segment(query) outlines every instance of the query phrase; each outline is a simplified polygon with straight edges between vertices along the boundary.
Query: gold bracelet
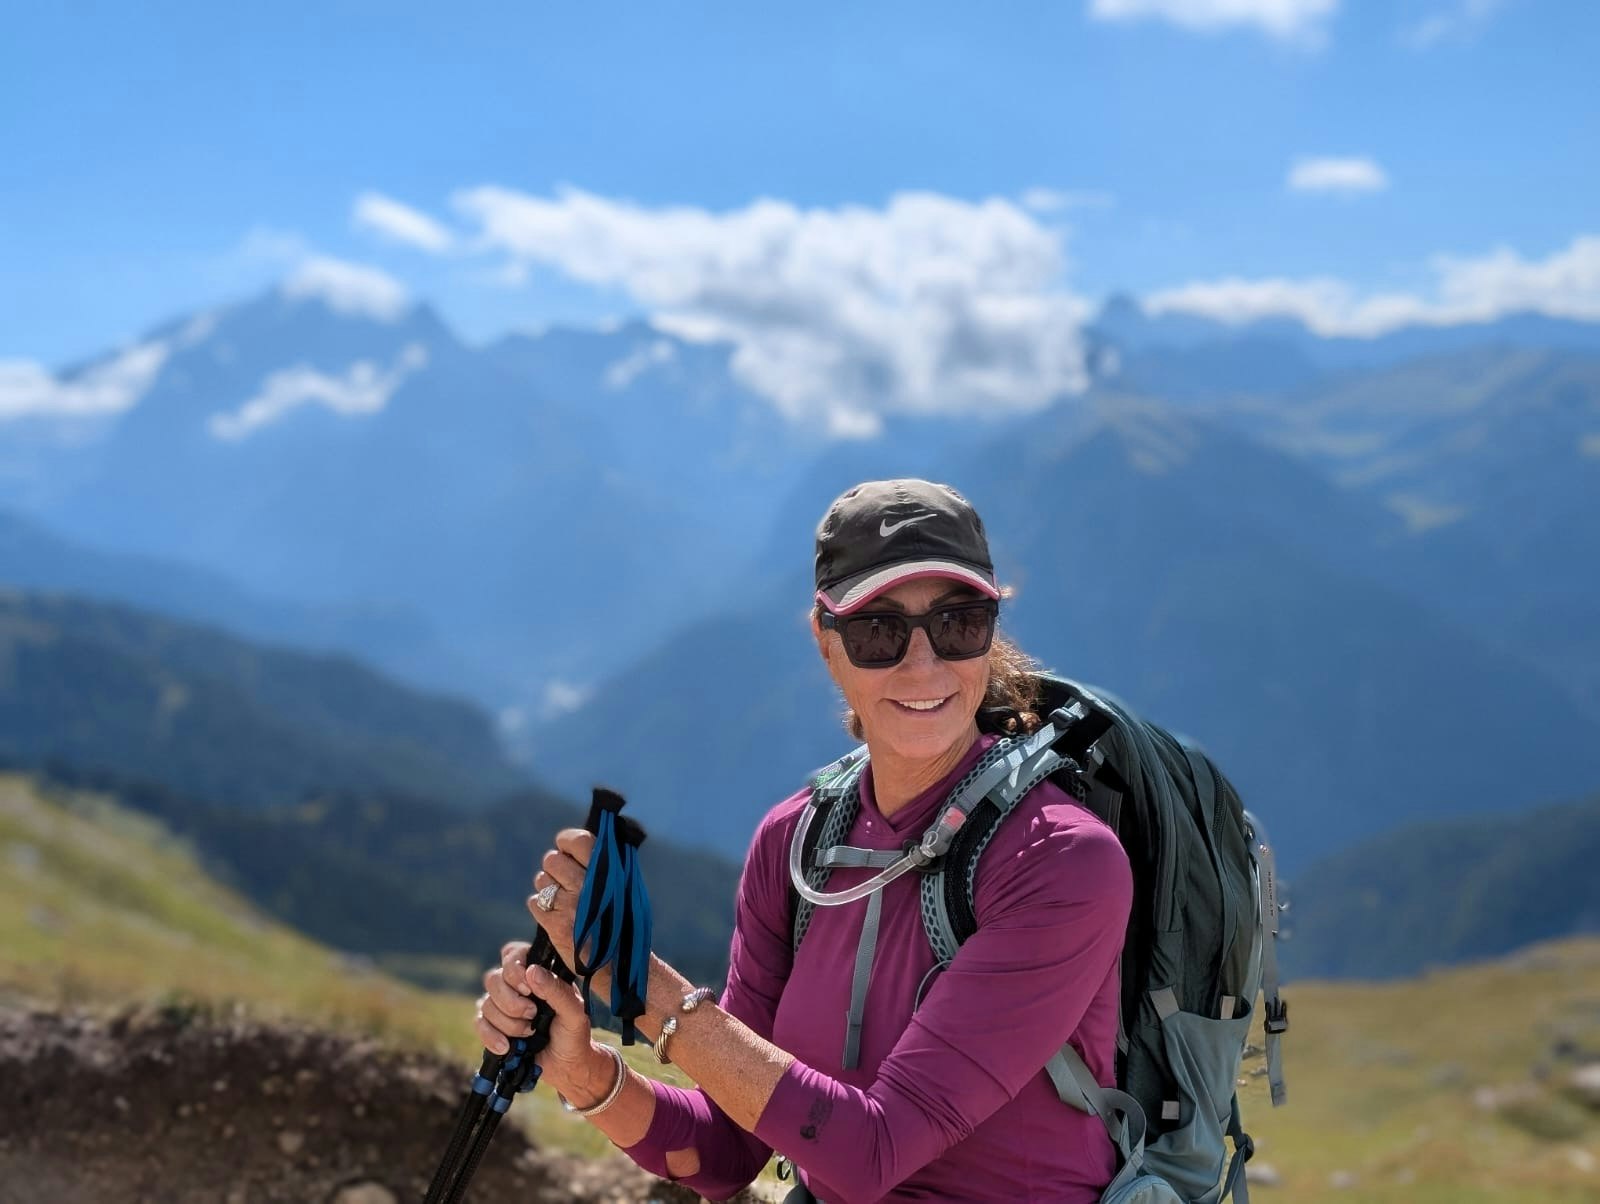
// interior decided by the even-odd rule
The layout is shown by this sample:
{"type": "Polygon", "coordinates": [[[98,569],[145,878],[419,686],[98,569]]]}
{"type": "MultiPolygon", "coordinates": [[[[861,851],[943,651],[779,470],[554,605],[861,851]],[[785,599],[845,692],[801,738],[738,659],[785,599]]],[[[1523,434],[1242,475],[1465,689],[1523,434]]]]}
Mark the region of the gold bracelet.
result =
{"type": "MultiPolygon", "coordinates": [[[[667,1041],[678,1030],[679,1022],[675,1015],[668,1015],[663,1022],[661,1031],[653,1046],[656,1059],[663,1064],[670,1064],[671,1060],[666,1051],[667,1041]]],[[[683,997],[680,1004],[680,1012],[687,1013],[694,1011],[701,1003],[714,996],[714,991],[708,987],[700,987],[687,992],[683,997]]]]}
{"type": "Polygon", "coordinates": [[[654,1044],[654,1054],[660,1064],[668,1064],[672,1061],[666,1052],[667,1040],[677,1031],[678,1025],[677,1016],[669,1015],[663,1022],[659,1035],[654,1044]]]}

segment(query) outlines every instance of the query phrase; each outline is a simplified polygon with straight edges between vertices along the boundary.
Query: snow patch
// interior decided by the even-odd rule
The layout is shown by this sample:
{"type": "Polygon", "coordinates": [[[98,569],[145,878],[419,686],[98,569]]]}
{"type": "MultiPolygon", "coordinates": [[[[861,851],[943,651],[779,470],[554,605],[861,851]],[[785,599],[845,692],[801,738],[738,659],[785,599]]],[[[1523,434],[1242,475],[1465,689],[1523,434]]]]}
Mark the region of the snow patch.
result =
{"type": "Polygon", "coordinates": [[[65,379],[56,377],[35,360],[0,360],[0,422],[32,417],[57,418],[92,418],[116,415],[133,408],[146,395],[170,355],[170,346],[161,340],[141,343],[100,361],[65,379]]]}
{"type": "Polygon", "coordinates": [[[304,364],[271,374],[263,383],[259,392],[235,411],[213,415],[208,422],[209,432],[219,440],[236,442],[278,421],[292,411],[306,405],[319,405],[349,418],[380,413],[402,383],[427,363],[427,349],[418,343],[407,345],[391,369],[385,372],[370,360],[355,361],[342,375],[328,375],[304,364]]]}

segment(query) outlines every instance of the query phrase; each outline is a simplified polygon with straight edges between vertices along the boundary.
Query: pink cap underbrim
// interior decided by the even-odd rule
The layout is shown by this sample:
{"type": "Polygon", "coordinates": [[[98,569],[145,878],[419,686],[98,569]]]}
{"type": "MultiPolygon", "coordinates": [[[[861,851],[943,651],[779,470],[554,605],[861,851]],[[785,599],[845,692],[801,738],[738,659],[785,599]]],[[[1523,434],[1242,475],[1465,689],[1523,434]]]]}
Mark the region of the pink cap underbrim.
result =
{"type": "Polygon", "coordinates": [[[967,584],[992,599],[999,599],[1000,592],[993,582],[979,571],[954,561],[944,560],[925,560],[906,562],[886,567],[850,584],[843,594],[836,597],[829,590],[818,591],[817,597],[830,612],[837,615],[850,614],[890,589],[906,581],[930,578],[945,578],[967,584]]]}

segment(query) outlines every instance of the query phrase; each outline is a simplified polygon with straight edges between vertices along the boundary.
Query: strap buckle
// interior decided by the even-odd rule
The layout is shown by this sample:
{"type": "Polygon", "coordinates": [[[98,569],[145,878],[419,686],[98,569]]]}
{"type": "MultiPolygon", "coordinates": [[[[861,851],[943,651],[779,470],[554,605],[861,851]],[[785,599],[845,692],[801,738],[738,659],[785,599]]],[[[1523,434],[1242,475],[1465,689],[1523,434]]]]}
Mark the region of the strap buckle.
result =
{"type": "Polygon", "coordinates": [[[1271,1035],[1280,1035],[1289,1031],[1288,1005],[1287,1001],[1281,1000],[1270,1000],[1265,1003],[1264,1031],[1271,1035]]]}

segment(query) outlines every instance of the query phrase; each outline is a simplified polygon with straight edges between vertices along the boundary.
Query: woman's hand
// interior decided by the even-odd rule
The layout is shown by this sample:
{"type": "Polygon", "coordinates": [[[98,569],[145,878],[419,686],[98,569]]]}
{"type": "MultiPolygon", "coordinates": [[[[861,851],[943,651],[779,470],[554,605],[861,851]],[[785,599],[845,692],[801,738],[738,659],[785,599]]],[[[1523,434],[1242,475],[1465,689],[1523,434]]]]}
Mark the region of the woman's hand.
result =
{"type": "Polygon", "coordinates": [[[566,966],[573,967],[573,930],[577,905],[594,844],[594,836],[586,830],[572,828],[559,831],[555,838],[556,848],[544,852],[540,868],[533,881],[535,895],[530,895],[527,901],[528,911],[550,939],[566,966]],[[536,893],[551,885],[558,887],[552,910],[547,911],[535,905],[536,893]]]}
{"type": "MultiPolygon", "coordinates": [[[[594,1044],[580,991],[538,967],[528,966],[528,942],[509,942],[501,948],[501,963],[484,974],[485,995],[479,1000],[475,1026],[487,1049],[502,1054],[509,1050],[509,1038],[530,1036],[538,1000],[543,999],[554,1011],[548,1047],[534,1059],[558,1090],[581,1106],[604,1095],[614,1074],[614,1061],[594,1044]]],[[[581,829],[564,829],[556,835],[556,848],[546,852],[534,881],[536,891],[556,884],[553,909],[545,911],[529,896],[527,908],[570,968],[571,964],[575,911],[593,844],[593,835],[581,829]]]]}
{"type": "Polygon", "coordinates": [[[529,942],[508,942],[502,949],[502,963],[484,974],[485,993],[479,1000],[475,1027],[486,1048],[501,1055],[509,1051],[511,1037],[529,1037],[539,1000],[549,1003],[554,1014],[549,1031],[549,1044],[534,1058],[542,1073],[555,1088],[581,1108],[600,1100],[609,1089],[616,1069],[613,1059],[593,1042],[591,1030],[579,989],[538,966],[528,967],[529,942]]]}

